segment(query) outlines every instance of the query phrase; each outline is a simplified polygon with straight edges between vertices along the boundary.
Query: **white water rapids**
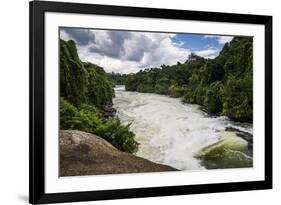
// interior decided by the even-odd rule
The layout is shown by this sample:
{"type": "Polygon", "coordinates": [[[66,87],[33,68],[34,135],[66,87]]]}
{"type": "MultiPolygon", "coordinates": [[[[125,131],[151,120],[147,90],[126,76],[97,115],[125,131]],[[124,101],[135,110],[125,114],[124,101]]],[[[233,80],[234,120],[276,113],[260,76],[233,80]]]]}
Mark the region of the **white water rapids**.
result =
{"type": "Polygon", "coordinates": [[[194,155],[203,148],[218,141],[219,135],[224,131],[226,127],[232,127],[245,132],[252,133],[252,125],[244,123],[235,123],[225,117],[212,117],[203,112],[198,105],[190,104],[183,104],[179,98],[172,98],[163,95],[132,92],[125,91],[124,86],[117,86],[115,90],[114,106],[117,110],[117,115],[124,125],[131,123],[130,130],[134,132],[136,136],[136,140],[140,143],[139,150],[136,155],[157,163],[166,164],[181,170],[191,170],[206,169],[200,165],[199,159],[195,158],[194,155]]]}

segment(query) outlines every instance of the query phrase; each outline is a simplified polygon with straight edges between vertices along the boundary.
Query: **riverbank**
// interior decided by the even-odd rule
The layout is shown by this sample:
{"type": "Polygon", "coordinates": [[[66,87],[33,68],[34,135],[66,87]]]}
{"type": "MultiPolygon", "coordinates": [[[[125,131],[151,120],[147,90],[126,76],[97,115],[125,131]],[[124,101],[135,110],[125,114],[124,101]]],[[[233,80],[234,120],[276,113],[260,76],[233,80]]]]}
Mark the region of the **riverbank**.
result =
{"type": "Polygon", "coordinates": [[[101,138],[95,135],[88,133],[75,130],[61,130],[59,143],[60,147],[60,171],[59,169],[60,176],[77,176],[92,175],[109,174],[132,173],[155,172],[174,171],[178,170],[173,167],[152,162],[148,160],[128,153],[122,152],[117,149],[108,142],[101,138]]]}

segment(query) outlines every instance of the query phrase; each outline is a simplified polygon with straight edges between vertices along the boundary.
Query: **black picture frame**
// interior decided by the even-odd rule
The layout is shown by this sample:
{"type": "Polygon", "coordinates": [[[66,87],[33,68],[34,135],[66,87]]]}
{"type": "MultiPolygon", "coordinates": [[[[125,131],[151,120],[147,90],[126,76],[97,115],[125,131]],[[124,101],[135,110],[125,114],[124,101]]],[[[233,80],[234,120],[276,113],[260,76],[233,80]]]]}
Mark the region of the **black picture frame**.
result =
{"type": "Polygon", "coordinates": [[[29,88],[30,96],[29,118],[30,126],[29,130],[30,134],[30,139],[29,150],[30,154],[29,177],[29,202],[33,204],[84,201],[114,199],[176,195],[207,193],[238,191],[268,189],[272,188],[272,16],[238,14],[207,12],[146,8],[85,4],[54,2],[32,1],[29,8],[30,14],[30,29],[29,33],[30,51],[30,84],[29,88]],[[94,191],[63,193],[45,193],[45,163],[44,158],[45,148],[44,144],[45,122],[45,82],[44,65],[45,61],[44,56],[44,18],[45,12],[57,12],[68,13],[91,14],[117,16],[161,18],[166,19],[196,20],[200,21],[238,23],[257,24],[265,26],[265,128],[265,180],[261,181],[238,182],[232,183],[206,184],[145,188],[125,189],[101,191],[94,191]]]}

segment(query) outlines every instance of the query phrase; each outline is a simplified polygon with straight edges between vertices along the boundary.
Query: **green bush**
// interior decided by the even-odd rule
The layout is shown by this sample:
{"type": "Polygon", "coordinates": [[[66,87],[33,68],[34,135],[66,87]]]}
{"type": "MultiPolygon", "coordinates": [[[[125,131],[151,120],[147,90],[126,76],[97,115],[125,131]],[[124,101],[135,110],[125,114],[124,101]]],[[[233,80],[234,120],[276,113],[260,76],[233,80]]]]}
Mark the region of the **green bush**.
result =
{"type": "Polygon", "coordinates": [[[103,69],[96,65],[89,63],[84,63],[84,65],[89,75],[88,82],[87,103],[95,105],[99,107],[103,107],[103,106],[112,104],[112,99],[114,96],[113,84],[108,80],[106,75],[103,69]]]}
{"type": "Polygon", "coordinates": [[[209,114],[220,114],[222,110],[222,103],[223,87],[222,83],[220,81],[216,81],[209,86],[206,92],[206,95],[204,101],[204,105],[209,114]]]}
{"type": "Polygon", "coordinates": [[[154,92],[154,88],[152,86],[145,84],[139,84],[137,87],[136,91],[138,92],[149,93],[154,92]]]}
{"type": "Polygon", "coordinates": [[[135,137],[134,133],[129,130],[129,125],[123,126],[118,119],[113,119],[105,120],[102,115],[99,109],[93,106],[86,104],[82,104],[78,109],[73,105],[63,98],[60,98],[60,129],[70,129],[84,131],[90,133],[95,134],[109,142],[118,149],[125,152],[131,153],[135,153],[138,149],[138,144],[133,137],[135,137]]]}
{"type": "Polygon", "coordinates": [[[170,84],[170,83],[169,79],[168,79],[164,77],[159,79],[156,82],[155,89],[155,93],[162,94],[167,94],[169,93],[169,89],[168,91],[170,84]]]}
{"type": "Polygon", "coordinates": [[[195,90],[193,90],[189,87],[185,88],[184,91],[183,100],[182,98],[183,102],[188,103],[197,103],[196,99],[196,95],[194,91],[195,90]]]}
{"type": "Polygon", "coordinates": [[[195,89],[195,93],[196,103],[200,105],[203,105],[204,103],[205,98],[207,89],[206,88],[201,82],[195,89]]]}
{"type": "Polygon", "coordinates": [[[96,128],[95,133],[111,143],[113,145],[119,149],[119,150],[131,153],[133,153],[137,152],[139,144],[135,141],[134,136],[135,136],[133,132],[129,131],[129,127],[130,125],[125,126],[121,125],[120,121],[116,119],[112,119],[96,128]]]}
{"type": "Polygon", "coordinates": [[[239,121],[243,121],[252,122],[252,115],[253,115],[252,111],[253,105],[252,84],[252,74],[250,73],[241,79],[237,79],[233,76],[230,77],[227,82],[224,97],[223,110],[222,114],[229,116],[231,119],[239,121]]]}
{"type": "Polygon", "coordinates": [[[63,98],[60,98],[60,129],[75,129],[75,118],[78,117],[78,109],[63,98]]]}
{"type": "Polygon", "coordinates": [[[102,124],[102,118],[100,113],[96,107],[85,104],[81,105],[78,110],[74,105],[73,105],[63,98],[61,98],[60,101],[60,129],[68,129],[79,130],[91,133],[94,133],[96,128],[102,124]]]}
{"type": "Polygon", "coordinates": [[[169,90],[169,94],[172,98],[173,97],[177,98],[183,96],[184,92],[184,87],[176,85],[171,85],[168,90],[169,90]]]}

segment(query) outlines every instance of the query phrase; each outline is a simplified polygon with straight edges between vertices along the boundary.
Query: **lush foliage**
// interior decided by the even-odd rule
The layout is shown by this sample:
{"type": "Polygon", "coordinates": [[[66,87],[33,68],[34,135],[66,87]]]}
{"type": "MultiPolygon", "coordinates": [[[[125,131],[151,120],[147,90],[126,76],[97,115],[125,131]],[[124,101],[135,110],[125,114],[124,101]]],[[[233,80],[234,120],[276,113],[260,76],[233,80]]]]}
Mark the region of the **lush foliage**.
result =
{"type": "Polygon", "coordinates": [[[127,76],[128,75],[124,74],[123,75],[119,73],[111,72],[112,73],[107,73],[107,76],[110,81],[115,85],[124,85],[125,83],[125,81],[127,76]]]}
{"type": "Polygon", "coordinates": [[[114,146],[120,150],[131,153],[135,153],[138,147],[138,143],[134,139],[134,133],[129,130],[129,125],[125,126],[121,125],[119,120],[114,118],[108,119],[104,119],[102,115],[100,110],[99,110],[94,106],[87,104],[83,104],[78,108],[77,108],[63,98],[60,98],[60,129],[68,129],[79,130],[84,131],[89,133],[93,133],[101,137],[109,142],[114,146]]]}
{"type": "Polygon", "coordinates": [[[79,59],[74,41],[68,41],[68,42],[61,40],[60,43],[60,121],[60,129],[75,129],[95,134],[103,138],[120,150],[131,153],[137,152],[138,144],[134,139],[134,133],[129,130],[129,125],[126,126],[122,125],[118,119],[105,117],[104,113],[106,112],[105,107],[112,105],[112,99],[114,95],[113,84],[108,78],[103,68],[93,64],[83,62],[79,59]]]}
{"type": "Polygon", "coordinates": [[[128,91],[148,92],[169,95],[172,97],[182,97],[184,102],[195,103],[203,106],[205,110],[211,114],[221,115],[225,115],[232,119],[237,121],[248,122],[252,122],[252,109],[253,105],[252,96],[252,77],[253,73],[252,54],[252,37],[235,37],[231,42],[226,43],[219,56],[214,59],[207,59],[191,54],[186,62],[182,64],[178,63],[172,66],[163,65],[159,68],[152,68],[139,71],[138,73],[125,76],[125,86],[128,91]]]}
{"type": "Polygon", "coordinates": [[[112,83],[108,80],[105,72],[102,68],[94,64],[81,62],[79,59],[74,41],[71,40],[67,42],[60,39],[60,96],[64,98],[76,106],[87,103],[100,107],[110,104],[112,104],[112,98],[114,95],[114,91],[112,87],[112,83]]]}

